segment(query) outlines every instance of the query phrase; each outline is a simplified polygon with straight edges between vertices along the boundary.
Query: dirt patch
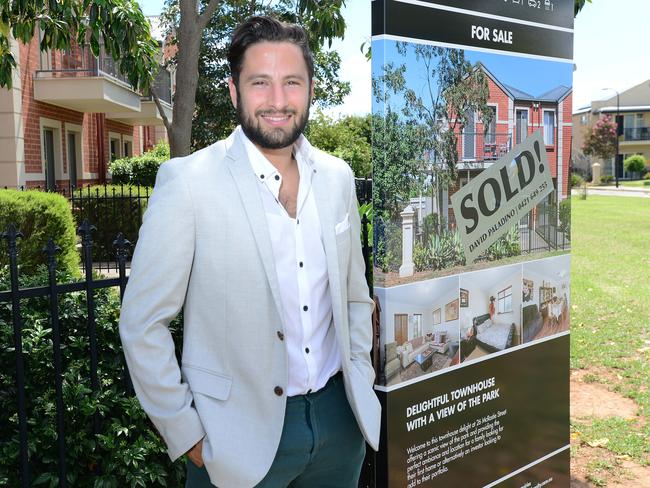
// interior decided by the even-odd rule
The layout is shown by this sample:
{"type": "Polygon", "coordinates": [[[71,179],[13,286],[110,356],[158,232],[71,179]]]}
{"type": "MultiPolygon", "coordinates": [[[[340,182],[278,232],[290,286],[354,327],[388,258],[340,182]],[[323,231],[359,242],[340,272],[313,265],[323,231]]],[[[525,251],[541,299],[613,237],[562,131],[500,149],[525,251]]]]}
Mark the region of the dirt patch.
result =
{"type": "Polygon", "coordinates": [[[570,387],[571,399],[571,418],[577,418],[594,417],[603,418],[616,416],[628,419],[632,419],[637,417],[638,408],[635,402],[617,393],[610,391],[605,385],[585,381],[585,376],[593,373],[582,370],[576,370],[571,373],[570,387]]]}
{"type": "Polygon", "coordinates": [[[650,488],[650,467],[641,466],[631,461],[625,456],[618,456],[605,449],[599,448],[593,448],[581,443],[579,439],[572,439],[572,444],[574,448],[574,454],[571,460],[571,488],[591,488],[596,487],[619,488],[650,488]]]}

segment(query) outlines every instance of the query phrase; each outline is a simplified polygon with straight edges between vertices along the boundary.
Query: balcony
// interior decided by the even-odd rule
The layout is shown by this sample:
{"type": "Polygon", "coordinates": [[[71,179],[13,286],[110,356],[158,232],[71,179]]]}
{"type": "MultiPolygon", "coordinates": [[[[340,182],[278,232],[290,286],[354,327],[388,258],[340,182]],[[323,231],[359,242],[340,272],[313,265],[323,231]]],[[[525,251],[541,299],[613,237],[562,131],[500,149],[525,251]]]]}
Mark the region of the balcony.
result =
{"type": "Polygon", "coordinates": [[[457,169],[461,170],[482,169],[486,168],[508,153],[512,147],[512,133],[506,133],[463,132],[457,135],[460,148],[457,169]]]}
{"type": "Polygon", "coordinates": [[[646,141],[650,142],[650,128],[646,127],[638,127],[636,128],[624,128],[623,139],[621,142],[631,142],[646,141]]]}
{"type": "MultiPolygon", "coordinates": [[[[150,97],[144,97],[129,83],[127,78],[119,70],[118,64],[101,46],[99,56],[94,56],[88,45],[57,53],[53,56],[48,55],[41,58],[41,69],[34,74],[34,99],[80,112],[105,113],[107,118],[118,120],[132,125],[162,125],[162,120],[154,103],[150,97]],[[55,61],[54,67],[48,65],[53,57],[55,61]]],[[[155,82],[156,89],[171,119],[171,82],[169,72],[161,68],[155,82]]]]}
{"type": "MultiPolygon", "coordinates": [[[[163,120],[151,94],[148,94],[141,97],[141,108],[139,112],[134,113],[125,111],[117,112],[108,112],[105,117],[130,125],[163,125],[163,120]]],[[[168,120],[171,122],[172,118],[172,105],[171,78],[170,72],[161,67],[157,74],[153,84],[153,88],[159,99],[168,120]]]]}

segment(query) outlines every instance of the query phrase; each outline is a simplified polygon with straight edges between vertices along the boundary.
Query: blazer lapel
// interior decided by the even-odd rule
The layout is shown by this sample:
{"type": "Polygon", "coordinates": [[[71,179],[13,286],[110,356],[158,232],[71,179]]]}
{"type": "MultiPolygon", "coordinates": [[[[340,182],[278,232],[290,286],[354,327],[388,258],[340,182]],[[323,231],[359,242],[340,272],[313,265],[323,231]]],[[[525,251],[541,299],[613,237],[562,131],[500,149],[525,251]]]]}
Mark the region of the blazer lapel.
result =
{"type": "Polygon", "coordinates": [[[317,207],[321,228],[323,243],[326,256],[331,299],[335,330],[341,344],[345,343],[342,333],[341,327],[343,314],[342,307],[342,297],[340,284],[339,263],[338,252],[335,233],[335,218],[334,211],[331,201],[331,188],[337,183],[329,180],[327,176],[327,172],[321,170],[317,162],[314,161],[314,167],[317,171],[313,174],[312,181],[312,189],[317,207]]]}
{"type": "Polygon", "coordinates": [[[271,241],[266,217],[262,201],[259,194],[258,182],[251,169],[245,149],[239,137],[235,136],[232,144],[226,156],[227,166],[233,177],[245,210],[258,250],[279,316],[283,321],[284,317],[271,241]]]}

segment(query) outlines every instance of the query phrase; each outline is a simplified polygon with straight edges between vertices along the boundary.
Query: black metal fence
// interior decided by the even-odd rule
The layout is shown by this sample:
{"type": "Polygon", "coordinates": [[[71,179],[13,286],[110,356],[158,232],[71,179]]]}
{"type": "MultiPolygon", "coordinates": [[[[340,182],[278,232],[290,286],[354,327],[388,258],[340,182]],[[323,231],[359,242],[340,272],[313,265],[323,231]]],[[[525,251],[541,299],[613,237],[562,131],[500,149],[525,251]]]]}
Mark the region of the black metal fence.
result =
{"type": "MultiPolygon", "coordinates": [[[[131,244],[120,232],[111,244],[118,271],[118,277],[109,279],[95,279],[92,272],[96,243],[93,238],[94,228],[85,216],[77,231],[81,238],[81,250],[85,272],[85,280],[76,282],[56,283],[57,254],[60,250],[51,238],[44,250],[48,259],[48,286],[21,288],[19,284],[19,240],[22,236],[16,227],[10,224],[0,236],[6,243],[6,248],[9,258],[10,290],[0,291],[0,304],[10,304],[13,330],[13,352],[15,356],[15,375],[21,488],[30,487],[37,473],[30,473],[30,454],[28,450],[28,438],[29,434],[26,395],[25,353],[23,349],[23,325],[25,317],[21,312],[21,300],[40,297],[49,300],[52,344],[52,362],[54,366],[54,381],[55,389],[58,486],[67,487],[66,445],[64,423],[64,410],[75,406],[64,404],[62,380],[61,340],[62,334],[59,324],[59,295],[74,292],[85,292],[87,312],[87,326],[89,347],[90,383],[93,394],[98,393],[101,387],[98,378],[98,346],[94,291],[104,288],[119,287],[121,300],[128,280],[126,269],[131,244]]],[[[366,265],[366,277],[371,288],[371,246],[369,242],[369,221],[364,213],[362,217],[362,248],[366,265]]],[[[374,454],[370,449],[365,460],[359,487],[374,488],[374,454]]],[[[95,412],[92,423],[92,431],[95,436],[101,433],[100,416],[95,412]]],[[[133,389],[124,363],[125,393],[132,396],[133,389]]],[[[11,349],[11,345],[0,344],[5,353],[11,349]]],[[[11,411],[0,415],[14,415],[11,411]]],[[[81,207],[79,200],[73,200],[81,207]]]]}

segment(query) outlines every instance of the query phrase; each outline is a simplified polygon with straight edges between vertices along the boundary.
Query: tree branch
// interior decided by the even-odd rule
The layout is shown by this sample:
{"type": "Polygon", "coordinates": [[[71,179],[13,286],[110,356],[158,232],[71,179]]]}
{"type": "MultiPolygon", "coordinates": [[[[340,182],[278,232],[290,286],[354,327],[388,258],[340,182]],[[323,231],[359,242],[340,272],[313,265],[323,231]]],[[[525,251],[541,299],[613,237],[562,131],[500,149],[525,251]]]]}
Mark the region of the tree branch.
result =
{"type": "Polygon", "coordinates": [[[156,104],[158,111],[168,132],[172,132],[172,124],[169,120],[165,113],[164,109],[158,96],[153,88],[151,88],[150,91],[155,104],[156,104]]]}
{"type": "Polygon", "coordinates": [[[203,30],[207,25],[214,14],[216,10],[220,4],[220,0],[210,0],[209,4],[205,8],[204,10],[198,18],[197,23],[199,30],[203,30]]]}

